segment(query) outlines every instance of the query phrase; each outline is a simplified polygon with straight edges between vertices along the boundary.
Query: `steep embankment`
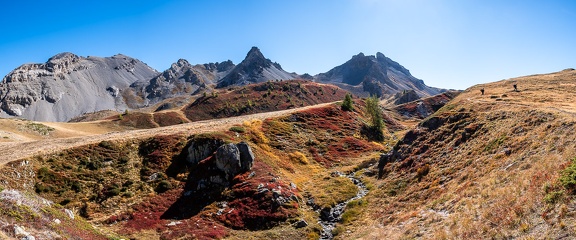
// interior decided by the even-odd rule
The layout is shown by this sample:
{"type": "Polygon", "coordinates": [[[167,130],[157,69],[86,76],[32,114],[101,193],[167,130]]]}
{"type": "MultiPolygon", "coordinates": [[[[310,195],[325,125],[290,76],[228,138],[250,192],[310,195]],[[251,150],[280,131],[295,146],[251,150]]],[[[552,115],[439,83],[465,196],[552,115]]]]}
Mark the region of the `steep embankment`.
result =
{"type": "Polygon", "coordinates": [[[465,91],[438,112],[423,121],[414,129],[408,132],[389,155],[382,158],[382,178],[372,183],[378,186],[368,197],[370,211],[364,217],[353,234],[346,236],[353,238],[420,238],[424,239],[469,238],[494,238],[498,239],[519,238],[575,238],[574,227],[576,223],[574,197],[574,170],[576,166],[570,161],[576,157],[576,138],[574,134],[576,122],[576,71],[569,69],[556,73],[523,77],[475,86],[465,91]],[[513,91],[513,84],[518,84],[519,91],[513,91]],[[480,88],[485,88],[486,95],[481,95],[480,88]]]}

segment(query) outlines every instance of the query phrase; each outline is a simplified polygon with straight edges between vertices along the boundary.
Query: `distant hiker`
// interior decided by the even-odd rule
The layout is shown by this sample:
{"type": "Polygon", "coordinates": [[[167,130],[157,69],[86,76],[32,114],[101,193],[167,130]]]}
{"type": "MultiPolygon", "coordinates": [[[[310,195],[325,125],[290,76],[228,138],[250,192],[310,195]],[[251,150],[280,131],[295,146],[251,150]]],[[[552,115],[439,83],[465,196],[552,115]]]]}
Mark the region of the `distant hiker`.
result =
{"type": "Polygon", "coordinates": [[[518,84],[514,84],[513,87],[514,87],[514,91],[517,92],[518,92],[517,85],[518,84]]]}
{"type": "Polygon", "coordinates": [[[484,90],[485,92],[484,88],[481,88],[480,91],[481,91],[481,95],[484,95],[484,90]]]}

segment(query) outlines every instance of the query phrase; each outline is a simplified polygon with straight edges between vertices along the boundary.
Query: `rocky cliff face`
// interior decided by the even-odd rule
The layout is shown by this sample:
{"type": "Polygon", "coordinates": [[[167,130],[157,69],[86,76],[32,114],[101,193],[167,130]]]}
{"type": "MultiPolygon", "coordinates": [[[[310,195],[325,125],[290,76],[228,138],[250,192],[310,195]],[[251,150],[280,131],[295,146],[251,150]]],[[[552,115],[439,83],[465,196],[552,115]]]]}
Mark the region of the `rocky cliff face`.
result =
{"type": "Polygon", "coordinates": [[[423,81],[412,76],[408,70],[396,62],[384,56],[384,54],[378,52],[375,56],[371,55],[367,56],[362,53],[354,56],[350,60],[343,64],[334,68],[327,72],[316,75],[315,78],[318,82],[332,83],[359,94],[368,95],[370,94],[379,96],[390,95],[407,90],[414,90],[419,96],[430,96],[438,94],[445,90],[426,86],[423,81]]]}
{"type": "Polygon", "coordinates": [[[282,68],[279,63],[274,63],[269,59],[265,58],[257,47],[252,47],[243,61],[232,69],[226,76],[219,81],[217,87],[221,88],[233,85],[244,85],[254,83],[264,82],[270,80],[287,80],[296,78],[296,76],[285,71],[282,68]]]}
{"type": "Polygon", "coordinates": [[[219,63],[213,63],[193,65],[186,60],[181,59],[171,65],[171,67],[152,79],[143,79],[137,82],[133,83],[124,95],[127,96],[140,96],[139,101],[126,101],[131,108],[135,108],[147,106],[161,101],[165,99],[185,95],[191,95],[203,90],[212,88],[216,83],[220,79],[229,72],[235,66],[230,60],[219,63]]]}
{"type": "Polygon", "coordinates": [[[109,109],[121,110],[127,108],[120,94],[120,90],[141,79],[150,79],[159,73],[142,62],[124,55],[117,55],[105,58],[95,57],[80,57],[71,53],[61,53],[49,59],[45,64],[25,64],[17,68],[7,75],[0,84],[0,116],[5,117],[14,116],[41,121],[66,121],[76,116],[86,113],[109,109]]]}

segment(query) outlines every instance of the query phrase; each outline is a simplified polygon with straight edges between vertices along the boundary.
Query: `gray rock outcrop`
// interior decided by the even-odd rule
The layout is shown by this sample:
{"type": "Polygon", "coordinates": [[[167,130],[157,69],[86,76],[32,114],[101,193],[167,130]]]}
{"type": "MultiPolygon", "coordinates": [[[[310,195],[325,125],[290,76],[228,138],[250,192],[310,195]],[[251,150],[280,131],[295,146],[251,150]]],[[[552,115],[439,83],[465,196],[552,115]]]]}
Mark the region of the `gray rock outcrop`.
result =
{"type": "Polygon", "coordinates": [[[240,173],[248,171],[252,168],[254,157],[250,147],[247,143],[242,142],[237,144],[230,143],[222,145],[216,150],[215,157],[215,161],[216,167],[220,170],[224,172],[227,180],[231,180],[235,176],[240,173]]]}
{"type": "Polygon", "coordinates": [[[0,84],[0,117],[18,117],[40,121],[66,121],[81,114],[105,110],[116,110],[121,111],[127,108],[124,100],[120,94],[120,90],[141,79],[149,79],[157,75],[157,71],[140,61],[121,54],[106,58],[94,57],[82,57],[69,53],[62,53],[56,55],[43,64],[25,64],[17,68],[7,75],[0,84]]]}
{"type": "Polygon", "coordinates": [[[187,150],[188,152],[186,159],[188,163],[192,165],[196,165],[200,161],[212,155],[224,142],[223,140],[219,139],[198,139],[200,140],[193,141],[187,150]]]}
{"type": "Polygon", "coordinates": [[[241,171],[244,172],[248,171],[252,168],[254,159],[254,155],[250,147],[247,143],[243,142],[241,142],[236,145],[240,152],[241,171]]]}
{"type": "Polygon", "coordinates": [[[216,161],[216,167],[225,173],[227,179],[230,179],[241,171],[240,151],[236,145],[231,143],[220,146],[215,153],[216,161]]]}
{"type": "Polygon", "coordinates": [[[172,64],[171,67],[157,76],[151,79],[146,79],[133,83],[127,91],[132,91],[131,95],[141,97],[140,101],[132,101],[130,107],[137,108],[146,106],[157,103],[165,99],[186,95],[190,95],[211,89],[216,83],[220,79],[228,73],[235,66],[230,60],[220,63],[214,63],[193,65],[184,59],[179,59],[177,62],[172,64]]]}
{"type": "Polygon", "coordinates": [[[394,97],[394,104],[398,105],[414,101],[420,99],[420,96],[413,90],[404,90],[404,91],[396,93],[394,97]]]}

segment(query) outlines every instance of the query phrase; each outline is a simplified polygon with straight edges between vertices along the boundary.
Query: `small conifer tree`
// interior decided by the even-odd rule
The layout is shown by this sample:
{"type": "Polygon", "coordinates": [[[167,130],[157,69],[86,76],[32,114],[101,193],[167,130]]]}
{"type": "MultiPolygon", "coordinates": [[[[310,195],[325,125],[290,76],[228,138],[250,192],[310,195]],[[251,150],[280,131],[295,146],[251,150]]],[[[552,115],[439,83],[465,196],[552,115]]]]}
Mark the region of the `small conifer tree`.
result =
{"type": "Polygon", "coordinates": [[[383,133],[384,127],[383,116],[382,111],[379,105],[379,100],[377,96],[372,96],[366,99],[366,111],[370,117],[370,122],[371,126],[368,128],[372,139],[379,141],[383,141],[384,137],[383,133]]]}
{"type": "Polygon", "coordinates": [[[344,111],[353,111],[353,103],[352,99],[351,94],[347,93],[345,97],[342,104],[341,109],[344,111]]]}

